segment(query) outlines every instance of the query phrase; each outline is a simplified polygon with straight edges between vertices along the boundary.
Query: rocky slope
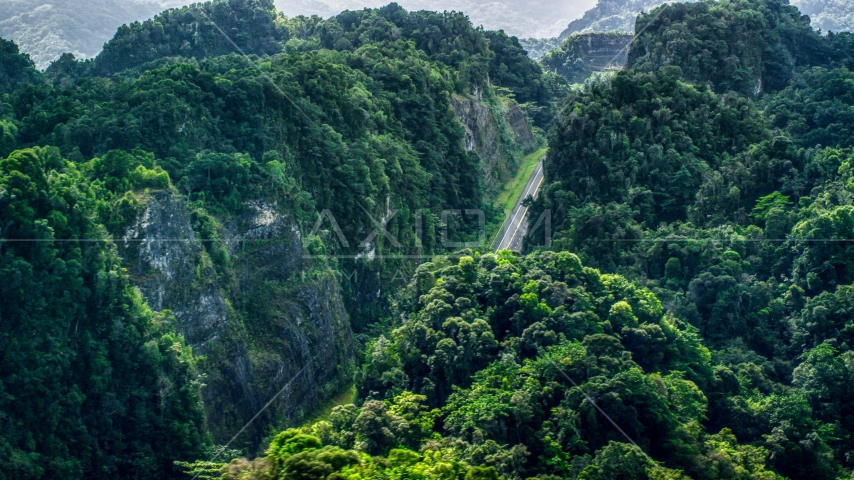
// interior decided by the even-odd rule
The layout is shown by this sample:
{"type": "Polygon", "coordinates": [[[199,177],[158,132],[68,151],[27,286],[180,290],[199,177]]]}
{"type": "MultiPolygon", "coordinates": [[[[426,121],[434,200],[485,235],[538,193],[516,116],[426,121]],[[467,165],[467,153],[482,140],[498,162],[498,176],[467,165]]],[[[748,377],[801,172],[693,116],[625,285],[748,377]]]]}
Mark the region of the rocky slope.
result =
{"type": "Polygon", "coordinates": [[[209,425],[215,443],[224,443],[259,411],[265,403],[279,393],[272,405],[236,443],[253,449],[266,433],[265,425],[285,425],[297,421],[349,381],[354,352],[348,316],[341,300],[337,277],[320,263],[306,258],[299,230],[277,206],[261,201],[247,202],[244,214],[224,219],[220,240],[202,244],[193,228],[193,216],[182,197],[170,191],[150,192],[135,222],[128,227],[121,248],[132,279],[154,311],[171,310],[177,320],[177,329],[202,357],[201,368],[206,377],[202,393],[209,425]],[[219,255],[224,247],[228,265],[215,267],[210,254],[219,255]]]}
{"type": "Polygon", "coordinates": [[[480,156],[484,178],[488,186],[487,192],[495,192],[515,173],[520,157],[536,148],[537,142],[527,119],[518,104],[512,100],[492,99],[485,100],[482,96],[469,96],[453,95],[451,104],[466,133],[466,150],[475,152],[480,156]]]}
{"type": "MultiPolygon", "coordinates": [[[[593,8],[585,12],[582,17],[572,21],[559,37],[562,41],[575,33],[620,31],[619,32],[633,33],[636,19],[641,12],[647,12],[667,2],[659,0],[599,0],[593,8]]],[[[694,0],[686,0],[689,2],[694,0]]]]}
{"type": "Polygon", "coordinates": [[[621,68],[626,64],[628,49],[633,37],[632,35],[615,33],[591,33],[575,34],[566,39],[561,46],[545,55],[540,62],[544,68],[562,76],[572,83],[578,83],[582,82],[595,72],[621,68]]]}

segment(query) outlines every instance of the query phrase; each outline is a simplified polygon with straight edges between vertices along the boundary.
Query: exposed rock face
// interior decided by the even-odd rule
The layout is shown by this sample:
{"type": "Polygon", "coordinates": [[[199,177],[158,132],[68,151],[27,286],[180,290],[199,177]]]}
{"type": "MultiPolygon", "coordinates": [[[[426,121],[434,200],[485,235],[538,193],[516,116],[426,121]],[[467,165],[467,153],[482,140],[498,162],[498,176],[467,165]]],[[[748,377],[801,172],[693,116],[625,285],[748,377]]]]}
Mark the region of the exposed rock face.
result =
{"type": "Polygon", "coordinates": [[[494,189],[498,188],[515,172],[519,156],[536,148],[536,141],[527,119],[517,103],[508,101],[494,108],[477,98],[454,95],[451,100],[452,106],[466,133],[466,149],[478,153],[482,162],[484,177],[488,185],[494,189]]]}
{"type": "MultiPolygon", "coordinates": [[[[649,12],[655,8],[667,2],[660,0],[598,0],[595,7],[585,12],[583,17],[572,21],[560,35],[558,39],[563,40],[576,33],[601,32],[607,32],[616,31],[628,33],[634,32],[636,18],[642,12],[649,12]]],[[[687,0],[683,3],[697,1],[695,0],[687,0]]]]}
{"type": "Polygon", "coordinates": [[[514,134],[514,140],[525,152],[530,151],[536,148],[536,141],[527,118],[522,110],[516,102],[510,102],[505,106],[504,117],[514,134]]]}
{"type": "Polygon", "coordinates": [[[544,68],[563,76],[569,81],[575,83],[583,82],[595,72],[600,72],[609,69],[621,69],[626,65],[629,46],[634,36],[627,34],[605,33],[584,33],[571,36],[558,48],[544,56],[541,61],[544,68]]]}
{"type": "Polygon", "coordinates": [[[196,241],[190,215],[181,197],[168,191],[152,193],[136,222],[127,229],[122,250],[135,282],[152,308],[172,310],[178,323],[177,327],[204,357],[200,363],[206,386],[202,391],[210,430],[216,443],[225,443],[275,396],[276,400],[252,424],[233,445],[255,449],[273,425],[277,428],[292,425],[323,402],[351,379],[354,353],[349,319],[340,296],[338,279],[323,261],[306,258],[298,228],[275,205],[261,201],[246,203],[244,213],[225,219],[221,234],[228,253],[228,266],[215,268],[208,253],[211,248],[196,241]]]}
{"type": "Polygon", "coordinates": [[[151,196],[142,215],[127,230],[123,240],[124,250],[130,258],[129,272],[151,308],[156,311],[167,309],[172,311],[177,321],[178,330],[195,350],[203,352],[208,344],[217,338],[220,330],[227,320],[226,307],[216,280],[216,273],[210,265],[201,264],[202,247],[196,242],[190,218],[182,200],[169,192],[155,192],[151,196]]]}

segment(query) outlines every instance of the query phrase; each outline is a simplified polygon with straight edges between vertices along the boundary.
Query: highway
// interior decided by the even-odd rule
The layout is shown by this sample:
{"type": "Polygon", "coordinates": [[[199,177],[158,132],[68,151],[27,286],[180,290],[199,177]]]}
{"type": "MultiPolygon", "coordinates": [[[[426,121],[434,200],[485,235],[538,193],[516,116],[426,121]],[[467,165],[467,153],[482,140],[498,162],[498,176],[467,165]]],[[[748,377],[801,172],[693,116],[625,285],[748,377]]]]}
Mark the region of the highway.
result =
{"type": "Polygon", "coordinates": [[[530,195],[536,198],[543,180],[543,160],[540,160],[510,215],[503,228],[495,249],[497,251],[507,249],[515,251],[521,251],[522,245],[522,240],[527,232],[528,226],[527,218],[528,208],[522,205],[522,201],[530,195]]]}

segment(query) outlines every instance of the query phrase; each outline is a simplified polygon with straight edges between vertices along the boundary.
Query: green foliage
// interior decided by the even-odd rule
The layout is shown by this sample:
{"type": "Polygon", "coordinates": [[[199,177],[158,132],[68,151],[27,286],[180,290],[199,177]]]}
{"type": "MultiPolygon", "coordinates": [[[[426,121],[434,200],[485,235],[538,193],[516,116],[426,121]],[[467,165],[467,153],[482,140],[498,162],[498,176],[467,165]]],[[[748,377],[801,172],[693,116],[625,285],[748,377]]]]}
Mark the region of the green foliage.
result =
{"type": "MultiPolygon", "coordinates": [[[[567,221],[572,237],[590,239],[615,232],[613,228],[604,228],[603,221],[627,222],[631,218],[653,225],[663,221],[686,220],[696,208],[696,216],[706,221],[706,214],[719,213],[721,209],[703,202],[705,185],[717,181],[716,169],[734,175],[736,170],[776,167],[768,162],[783,162],[788,147],[786,143],[773,141],[759,110],[743,99],[732,96],[721,99],[706,89],[681,83],[676,69],[664,69],[657,73],[621,72],[609,80],[602,80],[572,94],[564,107],[560,122],[548,141],[557,149],[550,151],[545,167],[551,185],[546,188],[545,203],[572,210],[567,221]],[[618,209],[611,220],[603,210],[618,209]],[[757,143],[755,150],[747,150],[750,145],[757,143]]],[[[748,201],[767,188],[761,177],[737,183],[742,188],[736,201],[748,201]]],[[[628,238],[633,236],[631,224],[619,228],[621,234],[628,238]]],[[[606,249],[614,245],[598,244],[587,248],[606,249]]]]}
{"type": "Polygon", "coordinates": [[[600,424],[586,394],[594,395],[630,434],[654,451],[663,453],[677,444],[679,424],[692,425],[696,436],[708,402],[698,386],[712,383],[709,355],[694,332],[663,316],[661,305],[652,294],[615,276],[605,276],[583,267],[576,256],[563,252],[522,259],[506,255],[461,256],[455,264],[424,264],[436,280],[426,293],[423,281],[415,281],[397,303],[407,321],[393,332],[391,341],[382,336],[366,358],[359,384],[361,394],[369,398],[361,409],[340,407],[331,424],[316,424],[309,429],[341,446],[376,453],[382,439],[390,449],[396,444],[414,448],[433,448],[434,443],[456,446],[459,458],[470,464],[495,468],[499,474],[510,477],[538,474],[565,474],[582,465],[584,455],[621,438],[619,433],[600,424]],[[398,415],[408,398],[441,408],[440,422],[426,416],[429,409],[407,407],[415,416],[398,415]],[[397,415],[412,429],[417,417],[422,434],[401,436],[397,415]],[[658,394],[660,382],[669,394],[658,394]],[[643,368],[630,359],[636,354],[643,368]],[[567,378],[578,378],[577,386],[567,378]]]}
{"type": "Polygon", "coordinates": [[[756,205],[751,212],[751,217],[761,221],[767,218],[772,209],[775,209],[782,212],[788,209],[792,205],[788,197],[776,191],[771,194],[760,198],[757,200],[756,205]]]}
{"type": "MultiPolygon", "coordinates": [[[[0,99],[3,94],[9,93],[30,83],[36,84],[42,82],[42,76],[35,68],[35,66],[29,56],[25,54],[21,54],[17,45],[10,41],[0,38],[0,99]]],[[[0,133],[0,140],[4,139],[2,133],[0,133]]],[[[0,149],[5,145],[0,142],[0,149]]]]}
{"type": "MultiPolygon", "coordinates": [[[[846,303],[854,276],[851,260],[852,219],[849,74],[846,36],[818,37],[790,6],[768,2],[709,2],[668,7],[633,45],[635,67],[657,71],[650,73],[631,70],[591,83],[571,94],[551,135],[544,191],[532,206],[533,218],[550,208],[555,232],[553,249],[575,251],[585,264],[620,274],[653,290],[670,318],[683,318],[695,326],[712,353],[713,381],[695,383],[709,404],[679,399],[676,405],[695,405],[679,413],[716,433],[698,441],[674,440],[675,465],[693,475],[692,465],[705,465],[699,478],[762,478],[789,477],[846,478],[852,471],[849,414],[835,399],[847,377],[842,368],[852,344],[846,303]],[[755,102],[745,97],[759,92],[737,84],[739,68],[754,82],[760,81],[766,94],[755,102]],[[790,58],[795,65],[781,67],[776,58],[790,58]]],[[[628,305],[614,303],[607,315],[599,315],[631,345],[635,361],[646,370],[663,362],[652,349],[659,334],[643,320],[640,309],[627,300],[628,305]]],[[[682,420],[676,429],[685,434],[697,428],[682,420]]],[[[528,238],[529,246],[543,244],[539,233],[528,238]]],[[[695,398],[691,389],[679,388],[683,399],[695,398]]]]}
{"type": "Polygon", "coordinates": [[[173,331],[170,311],[153,314],[130,284],[104,228],[98,221],[98,187],[89,183],[77,166],[61,158],[56,148],[19,150],[0,162],[0,216],[3,220],[3,241],[0,252],[0,271],[5,279],[0,288],[0,350],[3,358],[0,374],[0,463],[4,464],[0,478],[114,478],[119,477],[168,478],[175,473],[172,459],[200,457],[204,443],[204,419],[199,400],[195,360],[190,347],[173,331]]]}
{"type": "Polygon", "coordinates": [[[223,480],[254,480],[301,479],[305,480],[374,478],[380,480],[410,479],[415,480],[440,479],[449,480],[460,479],[500,479],[493,468],[471,467],[457,460],[452,449],[435,451],[429,449],[421,453],[399,448],[390,450],[386,456],[369,456],[353,450],[346,450],[333,445],[322,446],[319,438],[298,433],[292,430],[278,434],[277,438],[288,437],[294,440],[281,439],[284,443],[276,443],[277,447],[295,442],[301,446],[287,449],[287,452],[268,451],[267,456],[253,460],[237,459],[222,468],[221,472],[223,480]]]}
{"type": "MultiPolygon", "coordinates": [[[[554,103],[566,86],[529,59],[516,38],[475,28],[462,13],[407,12],[395,4],[323,18],[277,17],[269,0],[219,0],[164,13],[149,22],[124,27],[97,60],[81,63],[68,55],[52,66],[45,83],[11,43],[0,58],[17,76],[1,76],[0,156],[24,146],[57,145],[17,151],[0,162],[0,274],[0,357],[0,478],[167,477],[180,471],[227,479],[324,478],[433,479],[563,478],[836,479],[851,476],[854,267],[854,155],[851,150],[851,35],[818,35],[794,7],[777,0],[748,0],[679,4],[641,16],[628,70],[602,76],[572,90],[556,117],[554,103]],[[418,266],[411,283],[387,296],[390,267],[361,260],[340,262],[371,274],[347,290],[355,327],[373,332],[356,375],[357,404],[336,406],[325,421],[276,434],[262,458],[220,464],[197,460],[207,453],[195,360],[168,311],[153,314],[133,290],[108,235],[120,236],[153,195],[185,195],[195,235],[203,242],[192,288],[216,284],[226,293],[230,324],[223,336],[247,346],[251,368],[275,363],[293,344],[282,343],[283,313],[308,283],[335,279],[336,262],[293,260],[284,273],[260,254],[266,246],[227,249],[220,241],[258,200],[295,223],[325,225],[304,242],[309,254],[348,253],[322,210],[331,212],[346,239],[364,239],[376,227],[369,217],[391,217],[387,230],[410,247],[416,242],[408,227],[424,211],[427,235],[418,254],[439,253],[437,212],[444,208],[481,208],[488,193],[451,106],[451,96],[482,93],[514,98],[541,128],[553,121],[543,191],[531,207],[531,219],[550,209],[555,243],[529,256],[462,251],[418,266]],[[206,16],[225,29],[251,57],[237,56],[206,16]]],[[[571,74],[592,47],[574,37],[548,60],[571,74]]],[[[215,344],[201,361],[219,375],[230,372],[229,344],[215,344]]],[[[352,371],[346,352],[330,388],[352,371]]],[[[216,413],[238,417],[234,405],[216,404],[216,413]]],[[[370,249],[374,255],[392,250],[380,237],[370,249]]],[[[272,379],[254,387],[275,391],[272,379]]],[[[271,413],[257,424],[283,420],[271,413]]],[[[533,231],[527,249],[542,242],[533,231]]],[[[403,258],[393,266],[414,270],[403,258]]]]}
{"type": "Polygon", "coordinates": [[[172,57],[194,58],[200,59],[224,55],[235,52],[234,42],[245,54],[266,55],[278,53],[287,36],[276,22],[276,14],[272,0],[217,0],[164,11],[153,19],[121,26],[112,39],[105,44],[102,51],[87,67],[96,75],[110,75],[126,70],[136,68],[172,57]],[[228,32],[231,41],[220,34],[218,28],[228,32]]]}
{"type": "MultiPolygon", "coordinates": [[[[704,430],[712,406],[718,409],[721,400],[704,392],[718,395],[721,372],[712,370],[712,358],[693,329],[665,313],[654,294],[619,277],[583,267],[576,256],[564,252],[517,258],[504,251],[498,255],[461,256],[457,262],[423,264],[420,277],[429,270],[436,280],[426,293],[424,282],[416,280],[399,296],[399,309],[407,321],[393,332],[391,341],[381,336],[366,359],[360,389],[367,398],[362,406],[337,406],[329,420],[303,428],[305,434],[318,436],[325,445],[387,456],[387,460],[367,457],[340,470],[343,477],[371,471],[381,479],[394,472],[406,472],[407,478],[627,478],[782,479],[767,467],[772,455],[767,448],[739,443],[730,429],[711,435],[704,430]],[[424,468],[431,455],[438,455],[446,462],[448,475],[424,468]],[[598,412],[597,406],[623,430],[617,430],[598,412]],[[471,336],[473,324],[480,324],[481,331],[471,336]],[[540,304],[547,310],[537,312],[529,309],[540,304]],[[639,445],[627,444],[624,433],[639,445]]],[[[846,375],[834,351],[816,353],[796,375],[797,385],[825,385],[820,377],[846,375]]],[[[769,405],[760,416],[771,412],[779,402],[773,395],[756,399],[769,405]]],[[[750,389],[750,376],[742,375],[734,382],[750,389]]],[[[829,401],[829,394],[817,391],[816,401],[829,401]]],[[[317,471],[329,475],[335,468],[316,466],[317,471]]]]}
{"type": "MultiPolygon", "coordinates": [[[[198,291],[222,294],[227,321],[200,363],[219,392],[230,390],[235,366],[249,360],[254,389],[264,392],[281,379],[264,370],[274,363],[285,364],[296,354],[288,342],[315,343],[301,335],[317,326],[288,324],[293,315],[317,315],[315,305],[303,309],[306,295],[319,291],[337,297],[336,270],[358,270],[362,282],[342,282],[355,329],[363,329],[387,313],[386,294],[377,299],[375,291],[388,291],[393,273],[415,268],[402,258],[380,265],[361,260],[305,261],[290,238],[226,245],[257,205],[272,206],[275,216],[303,233],[308,254],[362,254],[367,248],[359,243],[377,228],[371,218],[392,218],[385,228],[408,248],[415,248],[414,218],[424,219],[427,234],[418,252],[439,251],[439,212],[446,208],[483,208],[488,202],[478,154],[466,150],[465,134],[451,106],[451,96],[494,92],[490,78],[507,98],[515,97],[542,127],[551,120],[554,88],[537,64],[526,56],[515,38],[475,28],[463,14],[409,13],[397,6],[342,14],[330,19],[278,16],[270,0],[217,0],[165,12],[148,21],[123,26],[96,59],[81,62],[66,54],[50,67],[44,83],[40,75],[4,86],[0,114],[0,156],[26,146],[54,145],[78,166],[82,181],[96,199],[91,213],[113,238],[122,238],[152,203],[183,196],[198,248],[188,245],[196,270],[165,292],[168,301],[189,302],[198,291]],[[271,251],[287,252],[288,263],[270,262],[271,251]],[[333,216],[350,246],[342,244],[328,219],[333,216]],[[222,28],[237,45],[219,34],[222,28]]],[[[377,404],[353,418],[357,428],[350,444],[388,453],[390,445],[416,444],[431,434],[433,417],[413,407],[417,399],[390,413],[377,404]]],[[[207,425],[217,440],[245,414],[234,397],[219,395],[204,402],[217,419],[207,425]]],[[[329,390],[352,375],[348,327],[341,338],[323,339],[342,343],[340,365],[327,381],[329,390]]],[[[271,423],[289,420],[271,409],[235,446],[252,448],[271,423]]],[[[146,285],[156,273],[136,268],[138,253],[126,242],[118,247],[135,282],[146,285]]],[[[187,471],[211,474],[216,465],[189,461],[196,457],[181,450],[161,449],[187,471]]],[[[365,370],[366,384],[394,385],[399,379],[365,370]]],[[[394,251],[381,235],[368,248],[378,255],[409,253],[394,251]]],[[[347,318],[337,299],[321,298],[323,311],[335,311],[336,320],[347,318]]],[[[23,68],[12,43],[5,63],[24,73],[35,71],[30,64],[23,68]]],[[[476,227],[453,225],[464,237],[477,235],[476,227]]],[[[297,419],[306,412],[287,412],[297,419]]]]}
{"type": "Polygon", "coordinates": [[[790,134],[797,143],[807,148],[825,146],[854,147],[854,132],[851,127],[854,123],[854,73],[845,67],[829,70],[819,67],[815,67],[795,77],[791,85],[778,94],[767,99],[767,112],[775,127],[783,129],[790,134]]]}
{"type": "Polygon", "coordinates": [[[629,53],[628,66],[652,72],[667,65],[680,66],[687,80],[699,83],[709,83],[716,92],[734,91],[746,95],[758,96],[761,92],[775,92],[787,87],[797,67],[846,65],[853,60],[850,49],[836,49],[833,41],[823,37],[811,28],[808,17],[801,14],[797,8],[779,0],[746,0],[742,1],[702,2],[669,5],[641,15],[636,25],[636,31],[642,32],[634,42],[629,53]]]}

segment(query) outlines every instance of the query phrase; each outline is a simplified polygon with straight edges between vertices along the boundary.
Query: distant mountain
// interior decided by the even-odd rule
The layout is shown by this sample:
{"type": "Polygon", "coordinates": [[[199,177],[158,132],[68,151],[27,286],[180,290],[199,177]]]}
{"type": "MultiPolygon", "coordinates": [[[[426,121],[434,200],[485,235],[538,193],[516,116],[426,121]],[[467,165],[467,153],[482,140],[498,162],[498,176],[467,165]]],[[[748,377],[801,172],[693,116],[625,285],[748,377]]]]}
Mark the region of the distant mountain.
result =
{"type": "Polygon", "coordinates": [[[854,31],[854,0],[799,0],[790,2],[796,6],[806,15],[810,16],[812,26],[819,29],[824,33],[831,31],[835,32],[846,31],[854,31]]]}
{"type": "Polygon", "coordinates": [[[535,60],[539,60],[548,53],[560,46],[561,42],[557,37],[553,37],[549,38],[530,38],[518,39],[521,46],[525,49],[529,56],[535,60]]]}
{"type": "Polygon", "coordinates": [[[548,52],[540,60],[544,68],[562,76],[572,83],[582,83],[595,72],[601,72],[611,69],[620,69],[626,64],[627,54],[633,35],[617,32],[593,33],[573,34],[558,47],[548,52]]]}
{"type": "Polygon", "coordinates": [[[565,30],[561,33],[559,38],[563,40],[575,33],[619,31],[633,33],[635,21],[640,12],[647,12],[667,2],[659,0],[599,0],[595,7],[585,12],[582,18],[572,21],[565,30]]]}
{"type": "Polygon", "coordinates": [[[28,53],[38,68],[43,69],[65,52],[72,53],[78,58],[89,58],[95,56],[121,25],[150,18],[166,8],[182,4],[180,0],[3,0],[3,7],[0,11],[0,37],[17,42],[22,52],[28,53]]]}
{"type": "MultiPolygon", "coordinates": [[[[3,0],[0,12],[0,37],[14,41],[19,45],[22,52],[29,54],[39,69],[43,69],[64,53],[72,53],[77,59],[94,58],[122,25],[145,20],[166,9],[190,4],[192,0],[3,0]]],[[[510,36],[543,38],[556,36],[570,20],[579,16],[593,4],[593,0],[554,3],[548,0],[533,0],[529,2],[518,0],[489,1],[485,0],[401,0],[397,2],[408,10],[460,11],[468,15],[474,25],[481,25],[490,30],[503,30],[510,36]]],[[[378,7],[388,4],[389,0],[276,0],[275,4],[279,12],[290,17],[299,15],[329,17],[346,10],[359,10],[370,7],[378,7]]]]}
{"type": "MultiPolygon", "coordinates": [[[[648,12],[665,3],[674,3],[660,0],[598,0],[596,6],[585,12],[583,16],[569,23],[568,27],[560,34],[559,39],[563,40],[575,33],[620,31],[634,33],[635,20],[640,12],[648,12]]],[[[854,31],[854,0],[795,0],[790,3],[796,6],[805,14],[811,17],[812,26],[825,32],[854,31]]],[[[684,0],[688,3],[696,0],[684,0]]]]}

